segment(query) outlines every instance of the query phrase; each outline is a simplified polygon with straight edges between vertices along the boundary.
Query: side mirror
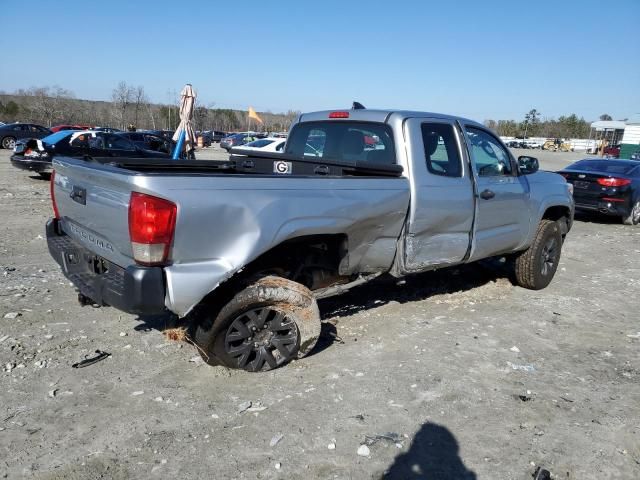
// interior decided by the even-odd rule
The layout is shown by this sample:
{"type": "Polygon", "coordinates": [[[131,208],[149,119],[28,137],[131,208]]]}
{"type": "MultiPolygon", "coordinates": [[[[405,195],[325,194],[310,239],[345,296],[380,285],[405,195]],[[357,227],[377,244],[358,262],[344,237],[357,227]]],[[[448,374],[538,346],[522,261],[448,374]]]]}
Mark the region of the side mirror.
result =
{"type": "Polygon", "coordinates": [[[521,174],[531,174],[537,172],[539,169],[539,162],[537,158],[529,156],[519,156],[518,159],[518,163],[520,170],[521,174]]]}

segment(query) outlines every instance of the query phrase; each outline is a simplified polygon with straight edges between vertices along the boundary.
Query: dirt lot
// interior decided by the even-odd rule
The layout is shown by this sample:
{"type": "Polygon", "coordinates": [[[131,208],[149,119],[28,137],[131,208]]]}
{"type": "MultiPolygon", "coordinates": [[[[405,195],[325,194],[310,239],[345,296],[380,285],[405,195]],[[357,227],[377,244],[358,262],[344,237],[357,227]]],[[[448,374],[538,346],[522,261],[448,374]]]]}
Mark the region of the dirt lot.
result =
{"type": "MultiPolygon", "coordinates": [[[[8,151],[0,149],[0,383],[0,477],[51,479],[125,478],[265,478],[374,479],[385,478],[530,479],[537,465],[552,470],[555,479],[640,479],[640,261],[640,229],[599,218],[578,218],[567,240],[557,276],[549,288],[535,293],[513,286],[499,269],[473,266],[411,277],[403,286],[383,281],[322,302],[323,336],[315,355],[268,374],[252,374],[205,366],[191,345],[166,341],[161,331],[167,318],[138,318],[107,308],[78,307],[75,294],[47,253],[43,224],[51,213],[47,182],[10,167],[8,151]],[[108,359],[80,370],[70,367],[98,349],[112,353],[108,359]]],[[[581,155],[537,152],[544,168],[558,168],[581,155]]],[[[219,152],[208,148],[205,156],[219,159],[219,152]]]]}

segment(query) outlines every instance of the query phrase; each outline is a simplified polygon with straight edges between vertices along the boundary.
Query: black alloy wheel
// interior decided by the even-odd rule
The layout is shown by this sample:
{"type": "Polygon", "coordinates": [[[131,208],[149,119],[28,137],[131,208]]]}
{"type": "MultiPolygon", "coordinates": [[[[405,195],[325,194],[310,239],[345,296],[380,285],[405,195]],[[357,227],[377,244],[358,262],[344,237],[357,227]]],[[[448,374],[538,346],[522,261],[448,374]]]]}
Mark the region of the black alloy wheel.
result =
{"type": "Polygon", "coordinates": [[[295,321],[273,306],[264,306],[266,307],[255,308],[241,314],[232,321],[225,334],[225,353],[234,360],[236,368],[252,371],[262,371],[266,365],[272,369],[284,364],[296,357],[299,345],[299,333],[295,321]]]}
{"type": "Polygon", "coordinates": [[[559,246],[557,242],[557,238],[552,236],[553,237],[549,237],[547,241],[542,248],[541,257],[541,274],[545,277],[555,272],[555,267],[559,259],[559,255],[560,251],[559,246]]]}

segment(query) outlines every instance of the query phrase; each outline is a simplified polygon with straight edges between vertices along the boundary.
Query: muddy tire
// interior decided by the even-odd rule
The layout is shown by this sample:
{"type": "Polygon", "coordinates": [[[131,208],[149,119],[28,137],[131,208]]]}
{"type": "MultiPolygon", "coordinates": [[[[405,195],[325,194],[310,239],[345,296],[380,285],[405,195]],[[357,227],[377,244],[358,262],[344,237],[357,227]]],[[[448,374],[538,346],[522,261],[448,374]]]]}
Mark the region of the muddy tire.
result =
{"type": "Polygon", "coordinates": [[[640,198],[635,203],[630,212],[628,216],[622,218],[622,222],[626,225],[640,225],[640,198]]]}
{"type": "Polygon", "coordinates": [[[2,138],[2,148],[9,149],[13,149],[15,145],[16,139],[13,137],[9,136],[2,138]]]}
{"type": "Polygon", "coordinates": [[[562,236],[558,222],[550,220],[543,219],[540,223],[533,242],[530,247],[515,258],[514,272],[517,284],[524,288],[538,290],[547,287],[553,278],[558,266],[561,254],[562,240],[562,236]]]}
{"type": "Polygon", "coordinates": [[[318,306],[310,290],[298,283],[275,276],[268,276],[258,280],[238,293],[221,309],[213,322],[204,320],[196,329],[195,342],[199,347],[201,355],[206,362],[213,365],[221,364],[230,368],[242,369],[253,372],[270,370],[284,365],[292,360],[302,358],[312,350],[319,338],[321,326],[318,306]]]}

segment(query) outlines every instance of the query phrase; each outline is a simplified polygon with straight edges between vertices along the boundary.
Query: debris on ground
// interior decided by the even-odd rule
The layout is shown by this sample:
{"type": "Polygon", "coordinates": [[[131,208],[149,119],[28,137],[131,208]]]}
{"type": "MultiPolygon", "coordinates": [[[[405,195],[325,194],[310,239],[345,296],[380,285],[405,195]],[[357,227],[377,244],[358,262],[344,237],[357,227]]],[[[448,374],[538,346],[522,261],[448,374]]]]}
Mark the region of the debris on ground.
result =
{"type": "Polygon", "coordinates": [[[522,371],[527,373],[531,373],[535,371],[535,367],[532,365],[522,365],[514,364],[510,362],[506,362],[513,370],[517,370],[522,371]]]}
{"type": "Polygon", "coordinates": [[[278,434],[274,436],[273,436],[270,442],[270,447],[274,447],[275,446],[284,438],[284,434],[278,434]]]}
{"type": "Polygon", "coordinates": [[[370,450],[367,445],[363,444],[358,448],[357,453],[357,455],[361,456],[366,457],[370,456],[370,450]]]}
{"type": "Polygon", "coordinates": [[[380,441],[384,441],[395,444],[401,443],[405,439],[402,435],[392,432],[387,432],[387,433],[372,435],[365,435],[365,445],[372,446],[380,441]]]}
{"type": "Polygon", "coordinates": [[[330,443],[328,444],[327,448],[330,450],[335,450],[336,448],[336,443],[335,439],[332,439],[330,443]]]}
{"type": "Polygon", "coordinates": [[[188,339],[187,329],[184,327],[178,327],[174,328],[170,328],[163,330],[164,336],[169,340],[179,342],[187,341],[188,339]]]}
{"type": "Polygon", "coordinates": [[[537,467],[537,468],[533,476],[533,480],[551,480],[551,475],[549,471],[541,467],[537,467]]]}
{"type": "Polygon", "coordinates": [[[96,363],[105,359],[111,356],[111,354],[107,352],[104,352],[100,350],[96,350],[95,353],[96,354],[94,357],[88,358],[72,365],[72,368],[83,368],[96,363]]]}
{"type": "Polygon", "coordinates": [[[21,315],[21,313],[19,312],[9,312],[4,315],[5,320],[6,319],[14,319],[21,315]]]}
{"type": "Polygon", "coordinates": [[[237,414],[240,414],[248,410],[252,406],[252,402],[251,401],[247,401],[238,405],[237,414]]]}
{"type": "Polygon", "coordinates": [[[254,404],[253,404],[246,410],[249,412],[260,412],[266,410],[267,408],[266,406],[262,405],[262,403],[258,401],[254,404]]]}

